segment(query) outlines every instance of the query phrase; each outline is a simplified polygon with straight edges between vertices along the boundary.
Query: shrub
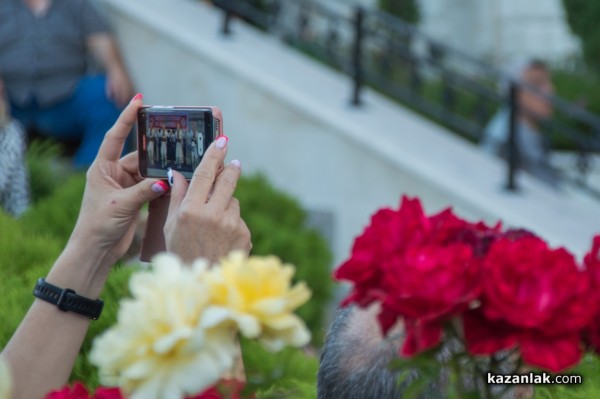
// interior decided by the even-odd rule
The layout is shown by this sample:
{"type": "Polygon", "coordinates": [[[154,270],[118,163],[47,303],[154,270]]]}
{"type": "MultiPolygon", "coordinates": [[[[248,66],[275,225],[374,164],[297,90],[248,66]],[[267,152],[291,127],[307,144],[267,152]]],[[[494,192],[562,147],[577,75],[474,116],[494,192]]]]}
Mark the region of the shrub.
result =
{"type": "Polygon", "coordinates": [[[28,146],[26,158],[27,164],[29,171],[30,188],[32,203],[36,203],[39,200],[48,196],[53,192],[60,180],[56,174],[56,170],[52,167],[52,163],[56,162],[62,151],[61,146],[57,143],[50,140],[34,140],[28,146]]]}
{"type": "MultiPolygon", "coordinates": [[[[81,173],[72,175],[53,190],[40,190],[37,203],[20,219],[13,219],[0,212],[0,290],[4,293],[0,314],[0,349],[5,346],[33,301],[31,292],[37,278],[45,276],[67,242],[76,221],[85,184],[85,176],[81,173]]],[[[260,255],[275,254],[285,261],[295,264],[297,268],[296,278],[305,280],[313,292],[313,299],[299,311],[313,333],[315,343],[322,340],[322,321],[324,309],[331,295],[332,283],[329,274],[331,255],[323,238],[315,231],[308,229],[304,226],[306,216],[297,201],[275,189],[269,184],[264,176],[255,176],[240,180],[236,195],[242,204],[243,216],[253,234],[254,253],[260,255]]],[[[127,280],[136,267],[122,267],[117,265],[111,274],[102,295],[105,305],[102,317],[97,321],[93,322],[76,362],[71,379],[84,381],[92,387],[98,384],[96,371],[90,364],[87,357],[94,337],[115,322],[119,299],[127,294],[127,280]]],[[[312,397],[311,385],[298,382],[293,389],[310,392],[307,397],[312,397]]],[[[282,354],[273,354],[273,365],[283,356],[296,359],[296,355],[289,351],[282,354]]],[[[287,387],[283,385],[273,385],[266,397],[287,387]]],[[[311,374],[315,366],[316,359],[306,361],[311,374]]],[[[41,177],[34,174],[48,169],[32,169],[35,179],[41,177]]],[[[301,360],[289,360],[290,364],[296,364],[301,360]]],[[[306,397],[305,393],[298,393],[297,397],[306,397]]]]}
{"type": "Polygon", "coordinates": [[[277,353],[268,352],[259,342],[243,339],[241,340],[245,374],[247,381],[247,389],[257,393],[257,399],[286,398],[300,398],[305,399],[316,398],[316,377],[319,363],[316,357],[308,355],[296,349],[287,348],[277,353]]]}
{"type": "Polygon", "coordinates": [[[298,314],[305,320],[313,335],[313,343],[318,344],[322,343],[323,333],[322,325],[325,309],[331,297],[333,282],[330,276],[331,253],[325,241],[319,233],[305,227],[306,214],[296,200],[272,187],[262,174],[240,179],[235,195],[240,201],[243,217],[252,233],[253,254],[258,255],[275,254],[283,260],[297,266],[295,280],[305,280],[312,291],[312,299],[298,310],[298,314]]]}
{"type": "Polygon", "coordinates": [[[584,59],[589,68],[595,72],[596,74],[600,72],[600,32],[597,28],[597,22],[600,17],[600,3],[596,1],[576,0],[563,0],[563,4],[565,9],[569,25],[573,33],[581,38],[584,59]]]}
{"type": "Polygon", "coordinates": [[[378,7],[382,10],[403,20],[409,23],[418,23],[420,19],[420,13],[418,5],[415,0],[378,0],[378,7]]]}

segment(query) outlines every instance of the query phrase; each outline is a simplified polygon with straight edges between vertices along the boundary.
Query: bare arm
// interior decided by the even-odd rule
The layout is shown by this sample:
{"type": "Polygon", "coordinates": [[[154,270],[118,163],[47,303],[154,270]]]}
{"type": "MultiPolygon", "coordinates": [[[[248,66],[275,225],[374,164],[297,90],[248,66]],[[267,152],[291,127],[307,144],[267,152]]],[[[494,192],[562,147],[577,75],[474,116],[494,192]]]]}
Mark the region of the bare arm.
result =
{"type": "MultiPolygon", "coordinates": [[[[157,197],[166,191],[166,185],[162,192],[155,185],[164,183],[151,179],[140,181],[137,177],[137,154],[133,153],[119,160],[124,142],[135,120],[141,101],[134,101],[123,113],[115,125],[106,135],[97,157],[87,174],[87,182],[79,218],[73,233],[66,247],[47,276],[48,283],[64,288],[71,288],[84,297],[95,299],[99,297],[112,266],[125,252],[131,243],[139,209],[143,203],[157,197]]],[[[44,397],[49,391],[66,384],[90,323],[88,318],[69,312],[63,312],[52,304],[36,299],[2,354],[9,362],[14,380],[13,399],[35,399],[44,397]]]]}
{"type": "Polygon", "coordinates": [[[133,90],[131,81],[125,67],[116,42],[112,36],[108,33],[97,33],[89,36],[87,40],[87,45],[89,50],[105,69],[107,73],[107,88],[106,86],[107,97],[112,98],[118,105],[125,105],[131,96],[133,90]]]}
{"type": "MultiPolygon", "coordinates": [[[[52,389],[56,389],[66,384],[91,320],[72,312],[62,312],[55,306],[41,300],[36,299],[19,327],[3,352],[11,367],[14,380],[14,399],[41,398],[52,389]]],[[[50,283],[60,287],[74,289],[78,294],[95,299],[99,296],[113,261],[111,257],[76,240],[72,240],[56,262],[46,279],[50,283]],[[89,253],[90,249],[94,254],[89,253]]]]}

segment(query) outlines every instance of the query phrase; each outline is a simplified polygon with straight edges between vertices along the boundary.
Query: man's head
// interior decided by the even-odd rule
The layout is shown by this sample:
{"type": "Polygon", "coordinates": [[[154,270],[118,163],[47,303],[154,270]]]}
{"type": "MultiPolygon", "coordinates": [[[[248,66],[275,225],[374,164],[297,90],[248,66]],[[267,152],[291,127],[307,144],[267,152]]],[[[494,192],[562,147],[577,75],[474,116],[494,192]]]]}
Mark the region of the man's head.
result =
{"type": "MultiPolygon", "coordinates": [[[[327,334],[322,354],[318,376],[318,399],[393,399],[401,397],[404,388],[397,383],[401,371],[389,369],[390,362],[397,357],[400,339],[392,340],[383,338],[376,316],[379,307],[373,306],[367,309],[362,309],[351,307],[339,310],[333,323],[327,334]]],[[[392,335],[397,332],[393,330],[392,335]]]]}
{"type": "Polygon", "coordinates": [[[551,117],[553,113],[553,107],[551,102],[545,97],[554,94],[554,87],[551,80],[551,75],[549,70],[543,62],[538,60],[533,60],[524,64],[516,77],[517,81],[523,83],[518,98],[521,114],[523,118],[531,123],[537,124],[540,120],[545,120],[551,117]]]}

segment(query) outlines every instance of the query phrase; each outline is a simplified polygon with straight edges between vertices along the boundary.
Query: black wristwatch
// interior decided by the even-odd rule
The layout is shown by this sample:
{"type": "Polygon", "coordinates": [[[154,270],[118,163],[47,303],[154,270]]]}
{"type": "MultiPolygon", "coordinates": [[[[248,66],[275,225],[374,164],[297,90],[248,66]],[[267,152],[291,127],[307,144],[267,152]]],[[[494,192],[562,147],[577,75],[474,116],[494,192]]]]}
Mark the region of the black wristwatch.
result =
{"type": "Polygon", "coordinates": [[[57,306],[61,311],[71,311],[88,317],[93,320],[97,320],[102,312],[104,303],[101,299],[93,300],[79,295],[73,290],[60,288],[46,282],[44,278],[39,278],[33,292],[34,296],[57,306]]]}

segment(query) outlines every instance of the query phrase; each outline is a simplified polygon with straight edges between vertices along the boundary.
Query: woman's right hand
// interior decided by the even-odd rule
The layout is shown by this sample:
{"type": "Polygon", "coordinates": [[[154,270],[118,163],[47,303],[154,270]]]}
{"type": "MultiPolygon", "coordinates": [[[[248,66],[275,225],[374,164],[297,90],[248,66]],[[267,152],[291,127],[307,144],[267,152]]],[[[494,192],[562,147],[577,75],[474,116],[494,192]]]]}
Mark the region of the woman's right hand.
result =
{"type": "Polygon", "coordinates": [[[251,248],[251,240],[250,231],[241,217],[239,202],[232,196],[241,173],[240,161],[234,161],[222,168],[227,151],[227,138],[222,136],[211,144],[196,170],[190,183],[178,172],[173,172],[170,205],[164,229],[167,251],[177,254],[186,262],[190,262],[202,256],[213,263],[233,250],[239,249],[249,252],[251,248]]]}

